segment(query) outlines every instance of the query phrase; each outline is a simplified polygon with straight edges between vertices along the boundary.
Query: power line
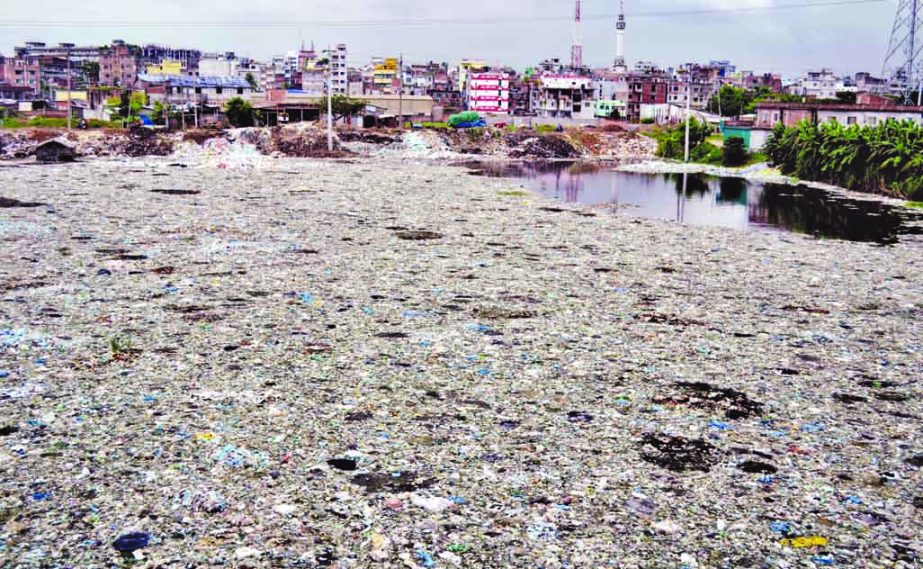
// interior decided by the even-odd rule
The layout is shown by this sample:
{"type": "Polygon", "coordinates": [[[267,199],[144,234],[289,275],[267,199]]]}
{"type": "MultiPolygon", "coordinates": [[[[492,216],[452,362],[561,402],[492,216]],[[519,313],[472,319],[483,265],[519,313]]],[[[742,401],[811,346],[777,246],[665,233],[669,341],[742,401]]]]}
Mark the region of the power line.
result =
{"type": "MultiPolygon", "coordinates": [[[[291,27],[314,26],[348,28],[352,27],[462,25],[480,25],[561,21],[563,16],[525,16],[482,18],[425,18],[362,20],[318,20],[314,21],[284,20],[254,21],[247,20],[177,21],[123,20],[97,21],[12,20],[0,18],[0,28],[56,28],[161,27],[200,27],[222,28],[245,27],[291,27]]],[[[826,7],[881,4],[888,0],[827,0],[818,2],[807,2],[760,6],[639,12],[629,14],[632,19],[645,18],[667,18],[740,13],[768,12],[826,7]]],[[[618,16],[614,14],[583,15],[583,20],[612,20],[618,16]]]]}

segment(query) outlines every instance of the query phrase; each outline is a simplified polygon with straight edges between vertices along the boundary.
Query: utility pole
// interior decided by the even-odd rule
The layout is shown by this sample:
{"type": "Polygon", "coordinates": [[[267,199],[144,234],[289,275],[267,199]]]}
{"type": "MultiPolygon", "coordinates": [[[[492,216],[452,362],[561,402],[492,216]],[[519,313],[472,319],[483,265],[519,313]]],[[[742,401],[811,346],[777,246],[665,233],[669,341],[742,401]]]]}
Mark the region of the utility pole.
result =
{"type": "Polygon", "coordinates": [[[328,44],[328,56],[326,69],[327,81],[327,144],[329,153],[333,151],[333,127],[332,104],[332,84],[331,61],[332,53],[328,44]]]}
{"type": "Polygon", "coordinates": [[[401,52],[399,59],[398,70],[399,82],[399,114],[398,112],[399,129],[403,130],[404,126],[403,115],[403,55],[401,52]]]}
{"type": "Polygon", "coordinates": [[[690,134],[691,112],[691,91],[692,87],[691,80],[691,72],[687,70],[687,92],[686,111],[685,116],[686,120],[685,133],[685,162],[689,163],[690,155],[690,134]]]}
{"type": "Polygon", "coordinates": [[[70,131],[71,129],[71,115],[72,110],[71,106],[72,102],[71,86],[72,88],[71,79],[71,66],[70,49],[68,48],[66,52],[67,62],[67,93],[68,91],[67,100],[67,130],[70,131]]]}

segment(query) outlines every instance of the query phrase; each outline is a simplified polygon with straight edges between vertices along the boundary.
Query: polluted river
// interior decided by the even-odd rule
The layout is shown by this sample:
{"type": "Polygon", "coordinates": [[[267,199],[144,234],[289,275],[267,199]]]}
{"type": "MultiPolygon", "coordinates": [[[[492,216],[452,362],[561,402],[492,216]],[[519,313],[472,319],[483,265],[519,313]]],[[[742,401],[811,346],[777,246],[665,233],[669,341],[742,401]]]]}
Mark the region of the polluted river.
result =
{"type": "Polygon", "coordinates": [[[366,158],[340,161],[263,157],[252,167],[175,157],[85,160],[71,165],[0,167],[0,567],[665,568],[917,567],[923,553],[923,332],[923,258],[920,238],[888,208],[814,196],[808,190],[690,177],[650,176],[541,170],[518,178],[476,176],[457,166],[366,158]]]}

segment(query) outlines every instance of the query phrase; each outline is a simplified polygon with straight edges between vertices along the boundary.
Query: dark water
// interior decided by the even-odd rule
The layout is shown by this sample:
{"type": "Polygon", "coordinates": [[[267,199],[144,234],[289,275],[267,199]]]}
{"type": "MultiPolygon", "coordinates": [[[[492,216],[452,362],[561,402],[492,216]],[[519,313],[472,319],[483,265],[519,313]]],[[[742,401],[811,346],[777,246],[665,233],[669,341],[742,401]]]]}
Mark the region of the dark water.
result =
{"type": "Polygon", "coordinates": [[[923,220],[923,216],[903,208],[896,208],[876,200],[857,200],[815,188],[753,182],[738,178],[724,178],[694,174],[641,174],[620,172],[596,164],[555,162],[550,163],[467,163],[473,175],[514,178],[525,189],[565,202],[608,206],[620,213],[642,217],[673,220],[692,225],[722,226],[736,229],[789,231],[822,237],[866,242],[895,243],[902,234],[923,233],[923,228],[910,226],[923,220]]]}

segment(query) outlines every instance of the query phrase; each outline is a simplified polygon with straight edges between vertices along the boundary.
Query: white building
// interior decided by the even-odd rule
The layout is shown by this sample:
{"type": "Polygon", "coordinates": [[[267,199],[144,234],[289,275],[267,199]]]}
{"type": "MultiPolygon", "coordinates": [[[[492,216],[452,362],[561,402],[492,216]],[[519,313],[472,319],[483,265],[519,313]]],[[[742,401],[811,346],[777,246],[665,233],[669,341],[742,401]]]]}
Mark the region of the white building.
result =
{"type": "Polygon", "coordinates": [[[785,90],[790,94],[812,98],[823,99],[835,99],[838,92],[857,92],[856,87],[848,87],[843,80],[835,75],[831,69],[823,69],[819,71],[809,71],[806,76],[799,79],[793,85],[789,85],[785,90]]]}
{"type": "Polygon", "coordinates": [[[240,61],[233,53],[217,54],[203,54],[199,61],[198,68],[198,75],[201,77],[228,77],[238,75],[238,70],[240,66],[240,61]]]}
{"type": "Polygon", "coordinates": [[[308,94],[317,95],[327,94],[328,72],[333,94],[348,95],[349,89],[347,60],[347,49],[345,44],[339,44],[335,48],[324,50],[319,56],[310,51],[310,57],[304,60],[301,72],[301,90],[308,94]]]}
{"type": "Polygon", "coordinates": [[[468,77],[466,95],[468,110],[489,113],[508,114],[510,109],[510,91],[508,78],[501,74],[486,72],[479,73],[471,72],[468,77]]]}
{"type": "Polygon", "coordinates": [[[594,119],[595,110],[593,102],[593,89],[591,77],[569,74],[548,74],[540,77],[540,86],[533,91],[532,108],[536,115],[542,117],[584,119],[594,119]]]}

